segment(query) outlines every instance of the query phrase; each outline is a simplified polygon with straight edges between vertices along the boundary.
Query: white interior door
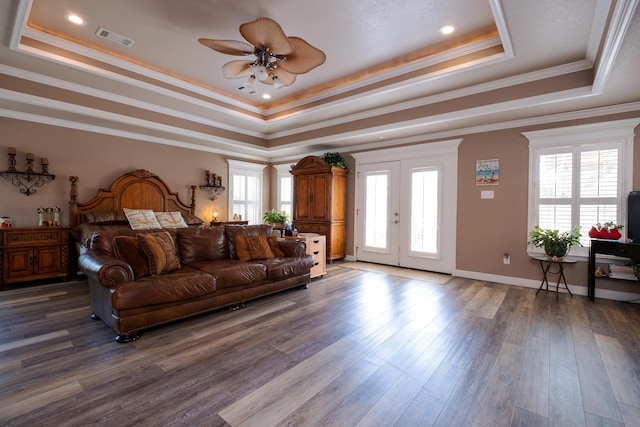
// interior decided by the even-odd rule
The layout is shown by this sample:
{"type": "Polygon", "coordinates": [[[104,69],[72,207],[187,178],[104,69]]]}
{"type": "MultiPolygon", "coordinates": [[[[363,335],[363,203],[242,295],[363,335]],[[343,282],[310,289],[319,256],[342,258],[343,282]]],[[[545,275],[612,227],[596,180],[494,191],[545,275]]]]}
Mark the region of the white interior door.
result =
{"type": "Polygon", "coordinates": [[[398,244],[399,234],[398,230],[399,218],[399,162],[378,163],[362,165],[358,170],[358,181],[362,187],[360,205],[356,213],[361,237],[357,256],[359,260],[393,265],[397,265],[399,260],[398,244]]]}
{"type": "Polygon", "coordinates": [[[452,274],[455,267],[455,256],[457,177],[457,147],[459,140],[451,147],[438,143],[424,145],[417,156],[415,146],[405,150],[386,150],[382,153],[356,154],[357,179],[356,184],[356,260],[365,261],[452,274]],[[398,160],[375,162],[380,159],[393,160],[394,155],[398,160]]]}

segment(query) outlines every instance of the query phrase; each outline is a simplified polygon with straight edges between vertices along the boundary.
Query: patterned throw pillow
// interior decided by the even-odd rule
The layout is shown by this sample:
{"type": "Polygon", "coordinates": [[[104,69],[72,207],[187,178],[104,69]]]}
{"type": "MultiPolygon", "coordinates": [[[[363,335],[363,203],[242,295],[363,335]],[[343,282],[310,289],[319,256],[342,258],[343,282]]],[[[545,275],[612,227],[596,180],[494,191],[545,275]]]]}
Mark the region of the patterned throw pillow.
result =
{"type": "Polygon", "coordinates": [[[145,233],[141,233],[137,235],[140,245],[148,260],[149,269],[150,275],[157,275],[170,272],[180,268],[180,263],[176,253],[176,250],[173,238],[170,233],[166,232],[145,233]]]}
{"type": "Polygon", "coordinates": [[[271,237],[268,237],[268,242],[271,249],[275,257],[284,257],[285,255],[281,250],[278,244],[278,242],[277,237],[273,236],[269,236],[271,237]]]}
{"type": "Polygon", "coordinates": [[[158,222],[154,213],[152,210],[145,210],[139,209],[137,210],[125,208],[123,210],[126,217],[130,225],[133,230],[139,230],[160,229],[162,228],[158,222]]]}
{"type": "Polygon", "coordinates": [[[266,237],[261,235],[259,236],[251,236],[239,235],[235,237],[236,252],[240,261],[249,261],[259,259],[273,258],[274,256],[266,237]]]}
{"type": "Polygon", "coordinates": [[[189,228],[182,216],[180,212],[155,212],[156,218],[162,228],[189,228]]]}

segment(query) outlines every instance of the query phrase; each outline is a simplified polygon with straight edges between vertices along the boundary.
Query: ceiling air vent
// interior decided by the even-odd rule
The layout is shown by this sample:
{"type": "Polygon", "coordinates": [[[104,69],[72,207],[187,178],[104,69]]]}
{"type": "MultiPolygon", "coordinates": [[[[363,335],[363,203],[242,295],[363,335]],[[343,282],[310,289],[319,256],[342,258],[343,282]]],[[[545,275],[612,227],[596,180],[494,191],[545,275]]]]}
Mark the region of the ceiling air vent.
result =
{"type": "Polygon", "coordinates": [[[244,85],[237,86],[236,89],[243,92],[246,92],[252,95],[256,93],[256,91],[255,89],[243,84],[244,85]]]}
{"type": "Polygon", "coordinates": [[[105,28],[99,27],[95,34],[99,36],[126,47],[131,47],[135,41],[113,32],[105,28]]]}

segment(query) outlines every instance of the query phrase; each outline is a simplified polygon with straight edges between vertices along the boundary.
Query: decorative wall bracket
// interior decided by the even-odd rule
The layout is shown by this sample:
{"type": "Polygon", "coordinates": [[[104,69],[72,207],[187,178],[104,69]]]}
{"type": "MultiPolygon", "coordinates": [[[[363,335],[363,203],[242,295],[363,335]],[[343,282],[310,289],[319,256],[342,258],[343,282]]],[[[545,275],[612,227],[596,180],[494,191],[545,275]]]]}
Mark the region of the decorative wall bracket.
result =
{"type": "Polygon", "coordinates": [[[215,200],[226,189],[222,185],[222,178],[215,174],[211,174],[209,170],[205,171],[206,185],[200,185],[199,188],[206,191],[209,195],[210,200],[215,200]]]}
{"type": "Polygon", "coordinates": [[[42,158],[41,161],[42,172],[34,172],[33,167],[34,157],[32,153],[26,153],[26,162],[27,166],[26,171],[19,171],[15,169],[16,161],[15,159],[16,153],[15,147],[8,147],[8,158],[9,168],[5,171],[0,171],[0,176],[10,181],[14,186],[19,187],[19,191],[27,196],[36,193],[35,188],[39,188],[45,183],[55,179],[55,175],[49,174],[48,169],[48,158],[42,158]]]}

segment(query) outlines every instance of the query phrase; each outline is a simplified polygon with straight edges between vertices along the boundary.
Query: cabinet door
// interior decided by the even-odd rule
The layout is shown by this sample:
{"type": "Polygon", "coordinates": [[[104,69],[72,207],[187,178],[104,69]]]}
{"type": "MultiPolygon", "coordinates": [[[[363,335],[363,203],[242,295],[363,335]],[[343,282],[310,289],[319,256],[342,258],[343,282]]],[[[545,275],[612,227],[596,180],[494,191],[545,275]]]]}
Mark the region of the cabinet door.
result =
{"type": "Polygon", "coordinates": [[[33,252],[31,248],[17,248],[15,249],[6,250],[5,255],[5,279],[19,278],[31,275],[33,270],[32,259],[33,261],[33,252]]]}
{"type": "Polygon", "coordinates": [[[312,181],[311,204],[310,208],[311,216],[310,220],[319,221],[324,221],[329,220],[329,204],[331,199],[330,194],[330,176],[327,174],[312,175],[312,181]]]}
{"type": "Polygon", "coordinates": [[[33,264],[34,274],[41,274],[56,273],[60,272],[60,246],[53,246],[51,247],[40,247],[34,248],[34,260],[33,264]]]}
{"type": "Polygon", "coordinates": [[[310,205],[311,195],[311,175],[299,175],[294,178],[294,220],[299,221],[307,221],[311,219],[310,205]]]}

